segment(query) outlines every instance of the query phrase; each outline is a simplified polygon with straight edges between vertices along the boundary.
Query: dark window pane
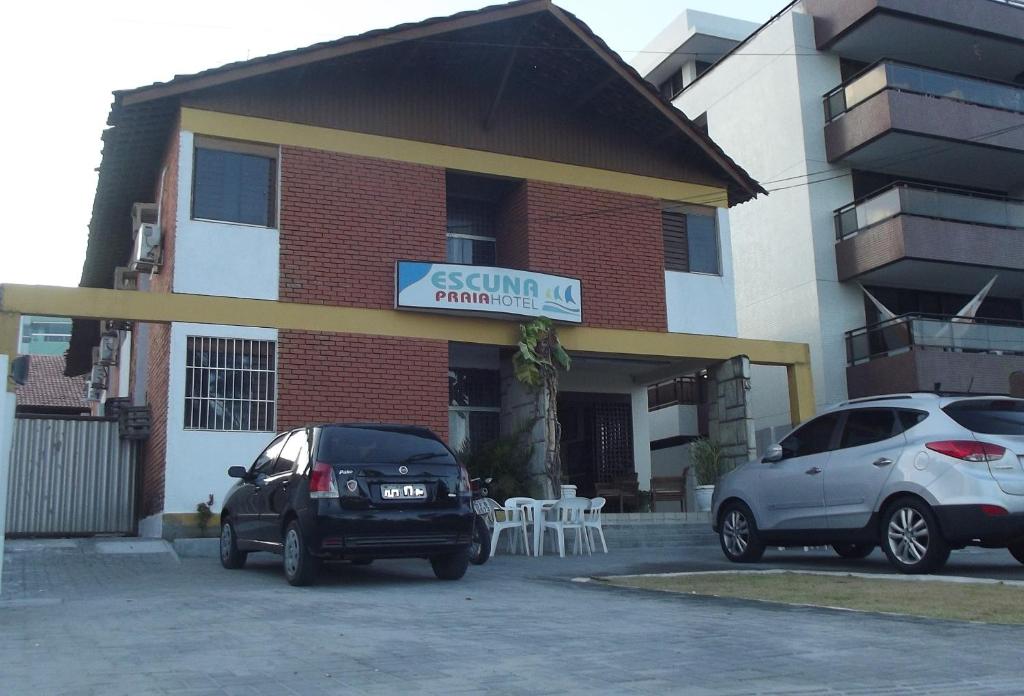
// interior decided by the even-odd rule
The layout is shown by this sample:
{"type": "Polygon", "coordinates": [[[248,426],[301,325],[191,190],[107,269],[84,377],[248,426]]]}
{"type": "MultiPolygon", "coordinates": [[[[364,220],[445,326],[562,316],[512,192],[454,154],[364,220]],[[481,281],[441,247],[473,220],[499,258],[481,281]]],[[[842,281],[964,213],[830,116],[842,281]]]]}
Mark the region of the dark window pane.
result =
{"type": "Polygon", "coordinates": [[[718,237],[715,217],[702,215],[688,214],[686,222],[686,235],[688,244],[689,270],[695,272],[714,274],[720,274],[718,237]]]}
{"type": "Polygon", "coordinates": [[[927,412],[905,409],[898,409],[898,416],[901,430],[906,431],[923,421],[929,416],[927,412]]]}
{"type": "Polygon", "coordinates": [[[689,251],[687,239],[687,217],[684,213],[662,210],[662,223],[665,266],[666,270],[686,272],[690,270],[689,259],[689,251]]]}
{"type": "Polygon", "coordinates": [[[449,405],[453,406],[474,407],[500,407],[500,373],[495,370],[456,368],[449,370],[449,405]]]}
{"type": "Polygon", "coordinates": [[[854,447],[881,441],[892,437],[894,433],[894,413],[888,409],[867,409],[850,412],[848,416],[840,444],[840,448],[854,447]]]}
{"type": "Polygon", "coordinates": [[[496,262],[495,246],[495,241],[477,240],[472,240],[472,259],[468,262],[476,265],[493,266],[496,262]]]}
{"type": "Polygon", "coordinates": [[[455,463],[454,457],[444,445],[426,432],[400,432],[384,427],[365,426],[357,427],[330,426],[325,428],[321,437],[316,456],[317,460],[332,463],[370,464],[377,463],[395,463],[412,460],[418,460],[442,463],[455,463]]]}
{"type": "Polygon", "coordinates": [[[827,451],[830,449],[831,438],[839,415],[833,413],[816,418],[798,429],[780,443],[783,450],[784,458],[800,457],[827,451]]]}
{"type": "Polygon", "coordinates": [[[193,201],[193,217],[204,219],[268,226],[274,226],[274,186],[275,168],[273,158],[256,155],[203,148],[196,148],[193,201]]]}
{"type": "Polygon", "coordinates": [[[488,237],[493,237],[495,233],[494,212],[494,205],[488,202],[471,199],[453,198],[447,198],[447,233],[452,234],[457,234],[488,237]]]}
{"type": "Polygon", "coordinates": [[[952,419],[962,426],[976,433],[1024,436],[1024,400],[998,399],[982,399],[980,400],[967,400],[955,402],[943,409],[952,419]]]}
{"type": "Polygon", "coordinates": [[[470,447],[475,450],[497,439],[499,435],[500,414],[496,412],[469,412],[469,437],[470,447]]]}

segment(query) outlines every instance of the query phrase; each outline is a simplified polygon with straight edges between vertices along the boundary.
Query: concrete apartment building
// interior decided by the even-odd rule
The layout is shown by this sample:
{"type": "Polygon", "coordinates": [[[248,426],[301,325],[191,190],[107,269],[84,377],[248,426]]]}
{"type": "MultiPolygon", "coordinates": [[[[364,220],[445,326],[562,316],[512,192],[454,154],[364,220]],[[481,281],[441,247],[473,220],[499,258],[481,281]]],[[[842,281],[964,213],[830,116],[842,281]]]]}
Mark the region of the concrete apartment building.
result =
{"type": "MultiPolygon", "coordinates": [[[[795,420],[807,415],[810,387],[805,345],[737,340],[727,207],[753,198],[761,188],[695,125],[654,91],[580,21],[545,0],[527,0],[358,36],[226,66],[115,94],[99,177],[82,286],[149,294],[148,307],[172,306],[160,298],[212,296],[266,317],[238,327],[204,317],[163,323],[75,320],[67,372],[89,375],[96,400],[150,408],[151,430],[141,449],[140,533],[168,537],[184,533],[198,502],[227,490],[227,466],[249,464],[277,431],[321,421],[395,422],[428,425],[457,448],[507,433],[532,412],[532,398],[512,377],[511,354],[521,322],[536,314],[555,318],[575,364],[562,380],[559,404],[567,474],[584,495],[599,483],[632,476],[644,490],[658,468],[652,462],[648,387],[680,378],[708,380],[708,429],[728,430],[739,459],[752,448],[743,382],[747,361],[790,366],[795,420]],[[326,317],[322,331],[302,318],[326,317]]],[[[658,426],[657,438],[697,434],[696,405],[675,403],[674,433],[658,426]]],[[[663,473],[678,475],[682,461],[673,458],[663,473]]]]}
{"type": "MultiPolygon", "coordinates": [[[[799,340],[810,344],[818,406],[874,394],[919,390],[1007,393],[1010,375],[1024,366],[1024,8],[1015,0],[797,0],[762,26],[690,11],[664,30],[633,65],[752,174],[771,194],[729,210],[740,337],[799,340]]],[[[754,368],[752,397],[761,448],[788,426],[785,408],[773,395],[784,389],[784,376],[770,368],[754,368]]]]}

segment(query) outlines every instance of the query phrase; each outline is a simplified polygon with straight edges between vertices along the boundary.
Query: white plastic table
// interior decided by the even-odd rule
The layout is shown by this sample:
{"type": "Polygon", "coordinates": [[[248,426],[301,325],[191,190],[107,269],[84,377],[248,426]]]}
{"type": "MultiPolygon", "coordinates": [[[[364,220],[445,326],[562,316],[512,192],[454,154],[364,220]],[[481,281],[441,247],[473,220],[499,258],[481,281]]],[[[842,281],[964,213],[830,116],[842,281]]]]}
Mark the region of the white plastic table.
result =
{"type": "Polygon", "coordinates": [[[530,508],[533,521],[533,532],[534,536],[533,543],[533,555],[536,557],[541,554],[543,545],[542,524],[545,512],[553,508],[558,501],[553,499],[549,500],[540,499],[528,503],[524,503],[519,507],[526,508],[530,508]]]}

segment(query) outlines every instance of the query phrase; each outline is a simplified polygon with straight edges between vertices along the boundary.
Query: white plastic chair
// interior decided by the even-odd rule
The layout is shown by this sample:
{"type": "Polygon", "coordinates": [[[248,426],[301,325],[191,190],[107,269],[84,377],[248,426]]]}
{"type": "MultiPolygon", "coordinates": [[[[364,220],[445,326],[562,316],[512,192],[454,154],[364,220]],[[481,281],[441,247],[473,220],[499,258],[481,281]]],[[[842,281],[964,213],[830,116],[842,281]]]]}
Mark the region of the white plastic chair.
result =
{"type": "Polygon", "coordinates": [[[484,500],[488,506],[488,511],[485,517],[485,520],[488,526],[493,530],[497,520],[495,514],[496,510],[504,510],[503,506],[495,500],[491,498],[484,498],[484,500]]]}
{"type": "Polygon", "coordinates": [[[601,512],[606,503],[606,499],[602,497],[597,497],[591,500],[591,504],[589,510],[585,513],[584,520],[584,526],[587,533],[587,539],[592,553],[595,549],[594,536],[594,532],[596,531],[602,543],[603,552],[607,554],[608,550],[603,532],[601,520],[601,512]]]}
{"type": "Polygon", "coordinates": [[[526,520],[521,507],[522,502],[533,502],[533,498],[509,498],[501,508],[504,512],[504,520],[495,520],[492,533],[491,548],[491,557],[495,555],[501,531],[510,530],[509,547],[511,553],[515,553],[518,546],[517,542],[521,540],[525,553],[529,555],[529,542],[526,527],[526,520]],[[519,535],[515,535],[518,529],[519,535]]]}
{"type": "MultiPolygon", "coordinates": [[[[544,519],[541,523],[541,532],[544,536],[548,530],[555,531],[560,557],[565,557],[565,530],[574,530],[575,534],[573,552],[582,555],[584,548],[589,554],[591,551],[589,543],[585,543],[583,539],[586,532],[584,524],[584,514],[589,509],[591,502],[588,498],[576,498],[560,499],[549,512],[551,519],[544,519]]],[[[543,555],[543,542],[539,547],[543,555]]]]}

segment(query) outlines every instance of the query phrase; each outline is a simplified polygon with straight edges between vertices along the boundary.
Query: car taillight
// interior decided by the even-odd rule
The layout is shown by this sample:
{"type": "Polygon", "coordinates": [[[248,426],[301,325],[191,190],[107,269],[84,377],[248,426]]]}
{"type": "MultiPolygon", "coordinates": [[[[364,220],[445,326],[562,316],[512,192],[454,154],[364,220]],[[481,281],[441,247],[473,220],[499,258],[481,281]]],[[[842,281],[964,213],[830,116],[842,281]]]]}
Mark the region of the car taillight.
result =
{"type": "Polygon", "coordinates": [[[339,494],[335,479],[333,467],[329,463],[317,461],[310,472],[309,489],[310,498],[338,498],[339,494]]]}
{"type": "Polygon", "coordinates": [[[460,477],[462,490],[469,493],[472,489],[468,470],[463,466],[460,469],[460,477]]]}
{"type": "Polygon", "coordinates": [[[1000,506],[988,504],[981,504],[980,508],[983,514],[990,517],[997,516],[1004,516],[1009,514],[1007,510],[1000,506]]]}
{"type": "Polygon", "coordinates": [[[953,441],[942,441],[926,443],[926,447],[931,450],[945,455],[966,461],[975,462],[989,462],[996,461],[1002,458],[1005,452],[1005,448],[993,444],[969,440],[955,440],[953,441]]]}

